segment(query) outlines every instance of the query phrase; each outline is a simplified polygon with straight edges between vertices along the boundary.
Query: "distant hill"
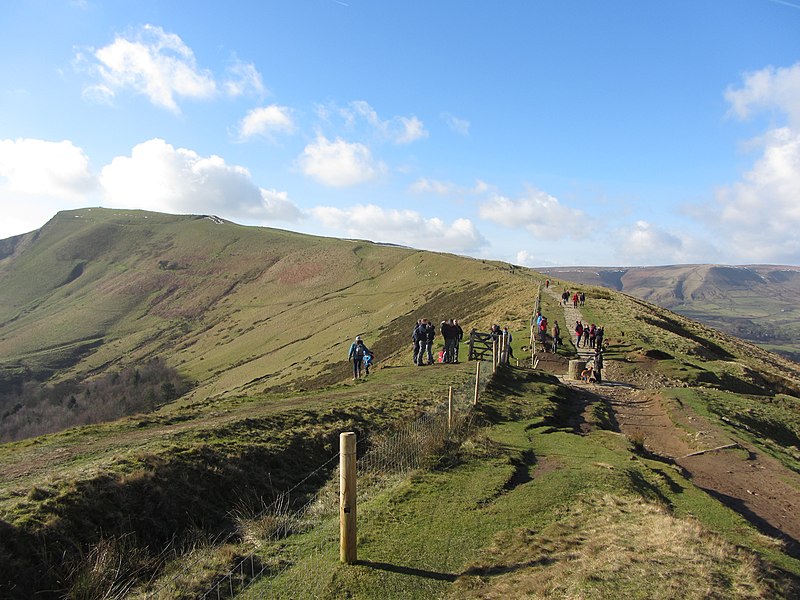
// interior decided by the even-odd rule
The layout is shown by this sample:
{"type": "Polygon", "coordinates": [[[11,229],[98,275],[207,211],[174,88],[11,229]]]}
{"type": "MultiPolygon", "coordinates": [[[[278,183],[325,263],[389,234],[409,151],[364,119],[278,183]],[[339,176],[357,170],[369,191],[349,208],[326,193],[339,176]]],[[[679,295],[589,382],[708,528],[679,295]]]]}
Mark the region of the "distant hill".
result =
{"type": "Polygon", "coordinates": [[[344,380],[348,375],[347,352],[352,339],[360,333],[382,362],[388,364],[400,353],[406,361],[413,325],[420,316],[434,319],[461,318],[465,326],[488,326],[495,321],[528,323],[533,294],[511,295],[524,277],[530,287],[535,283],[532,273],[503,264],[362,241],[325,238],[266,228],[242,226],[209,216],[178,216],[146,212],[95,208],[61,212],[37,232],[0,241],[0,392],[28,381],[63,382],[95,378],[154,360],[163,360],[194,387],[189,396],[230,395],[254,392],[311,389],[344,380]]]}
{"type": "Polygon", "coordinates": [[[586,285],[604,286],[659,305],[781,354],[796,361],[800,360],[800,267],[765,265],[731,266],[705,264],[626,268],[578,267],[542,268],[540,272],[562,279],[586,285]]]}

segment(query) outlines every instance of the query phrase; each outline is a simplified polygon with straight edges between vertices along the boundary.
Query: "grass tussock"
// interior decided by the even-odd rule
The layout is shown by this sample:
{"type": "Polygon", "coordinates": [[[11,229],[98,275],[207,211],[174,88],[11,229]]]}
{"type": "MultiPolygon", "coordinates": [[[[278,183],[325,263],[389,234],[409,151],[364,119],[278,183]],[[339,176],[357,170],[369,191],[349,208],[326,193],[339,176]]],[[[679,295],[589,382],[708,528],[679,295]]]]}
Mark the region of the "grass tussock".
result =
{"type": "Polygon", "coordinates": [[[768,583],[758,561],[752,555],[709,533],[694,521],[676,519],[660,506],[637,499],[607,496],[596,500],[587,500],[577,505],[561,520],[540,531],[523,528],[501,533],[455,584],[449,598],[640,598],[645,599],[668,598],[727,599],[775,597],[779,592],[768,583]]]}

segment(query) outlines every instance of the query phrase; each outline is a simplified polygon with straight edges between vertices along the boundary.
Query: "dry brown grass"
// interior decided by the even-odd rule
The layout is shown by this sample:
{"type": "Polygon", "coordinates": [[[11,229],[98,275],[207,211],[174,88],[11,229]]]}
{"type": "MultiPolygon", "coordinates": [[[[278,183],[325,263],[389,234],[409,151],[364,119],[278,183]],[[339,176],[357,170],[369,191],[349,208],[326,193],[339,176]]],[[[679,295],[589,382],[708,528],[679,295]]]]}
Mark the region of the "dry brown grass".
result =
{"type": "Polygon", "coordinates": [[[609,598],[686,599],[700,598],[737,599],[772,597],[758,563],[753,556],[706,531],[697,522],[674,518],[662,507],[639,500],[606,496],[600,499],[582,502],[560,521],[539,532],[528,529],[518,529],[499,535],[495,541],[455,584],[451,598],[548,598],[583,599],[609,598]]]}

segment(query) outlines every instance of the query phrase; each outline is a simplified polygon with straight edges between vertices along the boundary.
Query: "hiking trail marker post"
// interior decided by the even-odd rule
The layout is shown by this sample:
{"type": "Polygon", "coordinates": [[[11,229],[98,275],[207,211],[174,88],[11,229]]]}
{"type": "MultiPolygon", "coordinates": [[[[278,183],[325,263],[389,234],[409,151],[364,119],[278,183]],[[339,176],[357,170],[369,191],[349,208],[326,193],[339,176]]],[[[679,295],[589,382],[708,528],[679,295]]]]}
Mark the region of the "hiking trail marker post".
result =
{"type": "Polygon", "coordinates": [[[340,433],[340,561],[347,564],[354,564],[357,560],[357,530],[356,507],[357,498],[356,477],[356,434],[352,432],[340,433]]]}
{"type": "Polygon", "coordinates": [[[475,387],[474,392],[473,405],[477,405],[478,401],[479,391],[479,383],[480,379],[481,361],[478,359],[476,368],[475,387]]]}

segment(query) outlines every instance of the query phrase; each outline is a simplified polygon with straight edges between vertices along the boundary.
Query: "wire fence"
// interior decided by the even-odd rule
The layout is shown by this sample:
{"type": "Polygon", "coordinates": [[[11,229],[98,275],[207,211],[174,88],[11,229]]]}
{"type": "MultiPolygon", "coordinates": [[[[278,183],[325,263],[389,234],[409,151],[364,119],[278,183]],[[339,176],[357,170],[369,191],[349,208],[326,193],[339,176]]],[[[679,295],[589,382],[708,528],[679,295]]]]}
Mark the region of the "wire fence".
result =
{"type": "MultiPolygon", "coordinates": [[[[231,559],[229,571],[213,577],[213,582],[203,593],[187,592],[187,580],[197,580],[199,571],[202,575],[203,565],[197,561],[169,577],[160,579],[158,583],[144,593],[142,597],[155,600],[196,598],[207,600],[231,598],[243,592],[254,583],[269,578],[275,580],[298,564],[298,559],[278,543],[295,534],[307,532],[324,523],[331,524],[333,515],[338,514],[338,466],[331,465],[340,458],[338,453],[257,512],[240,516],[239,538],[252,549],[231,559]],[[326,485],[298,508],[293,502],[293,493],[305,482],[332,468],[333,472],[326,485]]],[[[447,453],[449,447],[457,447],[470,431],[475,394],[483,393],[492,376],[491,362],[481,365],[479,379],[468,381],[447,390],[447,398],[425,413],[387,433],[359,440],[357,468],[359,503],[366,501],[410,472],[431,467],[447,453]]],[[[329,555],[332,545],[338,545],[338,537],[330,531],[328,536],[320,536],[318,544],[312,551],[320,557],[329,555]]],[[[309,577],[313,579],[313,566],[308,566],[309,572],[299,577],[307,586],[309,577]]],[[[315,557],[309,557],[306,545],[303,565],[313,565],[315,557]]],[[[264,592],[261,584],[258,592],[264,592]]]]}

